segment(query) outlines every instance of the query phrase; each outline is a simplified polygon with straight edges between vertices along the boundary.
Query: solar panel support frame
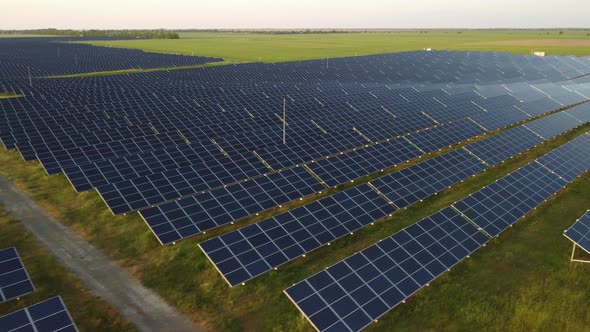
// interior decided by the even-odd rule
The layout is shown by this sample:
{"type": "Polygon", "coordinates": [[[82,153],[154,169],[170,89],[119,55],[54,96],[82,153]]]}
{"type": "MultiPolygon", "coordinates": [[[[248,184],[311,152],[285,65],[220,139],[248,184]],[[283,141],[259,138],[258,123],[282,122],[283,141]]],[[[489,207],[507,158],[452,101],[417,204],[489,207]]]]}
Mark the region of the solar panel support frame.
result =
{"type": "Polygon", "coordinates": [[[574,262],[590,264],[590,260],[588,260],[576,259],[575,256],[576,247],[578,247],[578,245],[574,243],[573,244],[572,253],[571,255],[571,259],[570,259],[572,263],[574,262]]]}

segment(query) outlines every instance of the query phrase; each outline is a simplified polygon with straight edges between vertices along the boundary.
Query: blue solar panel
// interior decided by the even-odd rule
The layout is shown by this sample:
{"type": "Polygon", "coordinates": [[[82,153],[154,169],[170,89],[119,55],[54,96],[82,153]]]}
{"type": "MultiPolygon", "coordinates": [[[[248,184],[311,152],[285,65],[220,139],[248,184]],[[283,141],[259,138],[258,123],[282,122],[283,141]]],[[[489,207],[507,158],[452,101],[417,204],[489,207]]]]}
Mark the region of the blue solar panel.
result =
{"type": "Polygon", "coordinates": [[[163,245],[236,221],[240,219],[315,193],[325,189],[315,178],[302,167],[298,167],[219,189],[140,211],[141,215],[163,245]]]}
{"type": "Polygon", "coordinates": [[[427,153],[433,152],[438,150],[478,136],[484,134],[485,130],[475,123],[469,120],[462,120],[453,123],[417,133],[409,135],[408,139],[422,150],[427,153]]]}
{"type": "Polygon", "coordinates": [[[568,183],[535,161],[525,166],[458,202],[452,205],[492,236],[497,236],[540,204],[556,193],[568,183]]]}
{"type": "Polygon", "coordinates": [[[590,210],[589,210],[568,229],[563,233],[566,237],[590,254],[590,210]]]}
{"type": "Polygon", "coordinates": [[[577,119],[565,112],[558,112],[560,113],[553,114],[533,122],[525,124],[525,126],[545,139],[549,139],[554,137],[568,130],[573,129],[583,124],[577,119]]]}
{"type": "Polygon", "coordinates": [[[309,164],[308,167],[324,181],[330,186],[335,186],[385,169],[394,165],[414,159],[422,154],[419,150],[405,139],[400,138],[364,148],[348,153],[325,159],[309,164]]]}
{"type": "Polygon", "coordinates": [[[505,131],[499,134],[492,136],[480,141],[465,146],[466,149],[491,166],[495,165],[523,152],[545,141],[530,130],[523,126],[519,126],[505,131]]]}
{"type": "Polygon", "coordinates": [[[565,112],[577,119],[583,123],[585,123],[590,122],[590,103],[586,103],[581,105],[580,105],[567,110],[565,112]]]}
{"type": "Polygon", "coordinates": [[[451,208],[447,208],[401,231],[286,289],[285,292],[318,331],[359,331],[399,304],[485,244],[489,239],[451,208]]]}
{"type": "Polygon", "coordinates": [[[367,185],[363,184],[263,221],[237,230],[201,243],[201,247],[230,285],[235,286],[273,269],[300,256],[327,244],[334,240],[351,233],[394,212],[394,208],[367,185]]]}
{"type": "Polygon", "coordinates": [[[371,182],[380,192],[386,196],[399,208],[403,208],[415,203],[439,192],[484,170],[486,166],[463,149],[459,149],[428,160],[402,170],[380,178],[371,182]]]}
{"type": "Polygon", "coordinates": [[[31,293],[35,290],[34,286],[17,252],[16,248],[9,248],[0,250],[0,302],[4,302],[13,299],[18,298],[24,295],[31,293]]]}
{"type": "Polygon", "coordinates": [[[549,153],[538,159],[539,163],[545,166],[561,177],[570,182],[585,173],[590,167],[590,135],[580,135],[579,137],[563,145],[559,148],[549,153]]]}
{"type": "Polygon", "coordinates": [[[20,331],[43,332],[61,332],[78,331],[78,330],[62,300],[61,297],[57,296],[43,302],[38,303],[23,309],[4,316],[0,317],[0,331],[20,331]]]}

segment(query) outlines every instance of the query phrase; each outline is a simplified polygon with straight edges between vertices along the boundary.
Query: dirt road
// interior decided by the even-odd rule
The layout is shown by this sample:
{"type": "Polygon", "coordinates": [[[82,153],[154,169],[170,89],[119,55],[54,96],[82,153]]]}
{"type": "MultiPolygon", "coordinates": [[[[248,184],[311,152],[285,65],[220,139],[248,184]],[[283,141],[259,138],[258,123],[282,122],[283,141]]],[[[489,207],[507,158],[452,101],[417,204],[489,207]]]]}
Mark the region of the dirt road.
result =
{"type": "Polygon", "coordinates": [[[77,275],[86,286],[96,295],[114,306],[127,319],[141,331],[204,331],[191,322],[156,294],[142,285],[125,271],[121,268],[114,264],[94,247],[79,236],[54,219],[24,194],[15,189],[7,179],[0,176],[0,202],[11,215],[18,220],[41,241],[43,245],[67,267],[77,275]]]}

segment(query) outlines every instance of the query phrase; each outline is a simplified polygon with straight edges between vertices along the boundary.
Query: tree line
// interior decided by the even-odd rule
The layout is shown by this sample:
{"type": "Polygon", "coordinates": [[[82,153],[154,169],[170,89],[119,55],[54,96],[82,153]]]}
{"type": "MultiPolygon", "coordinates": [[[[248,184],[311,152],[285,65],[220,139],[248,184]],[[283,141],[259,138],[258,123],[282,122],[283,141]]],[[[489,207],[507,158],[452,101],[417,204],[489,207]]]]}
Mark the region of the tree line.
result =
{"type": "Polygon", "coordinates": [[[17,33],[28,34],[45,35],[68,36],[95,37],[119,37],[132,38],[155,39],[179,39],[178,33],[166,30],[94,30],[96,29],[88,30],[78,30],[68,29],[64,30],[51,28],[47,29],[19,30],[7,30],[1,32],[6,33],[17,33]]]}

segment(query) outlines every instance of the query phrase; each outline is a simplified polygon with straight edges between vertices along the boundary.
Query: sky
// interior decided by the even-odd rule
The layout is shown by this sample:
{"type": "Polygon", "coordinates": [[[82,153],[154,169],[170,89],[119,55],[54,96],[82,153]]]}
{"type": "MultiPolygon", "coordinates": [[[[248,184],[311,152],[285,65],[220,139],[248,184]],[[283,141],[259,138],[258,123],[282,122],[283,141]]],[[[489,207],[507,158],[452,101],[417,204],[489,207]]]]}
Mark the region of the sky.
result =
{"type": "Polygon", "coordinates": [[[573,27],[590,28],[590,1],[586,0],[414,0],[407,1],[399,0],[168,0],[164,1],[146,0],[99,0],[95,1],[73,0],[0,0],[0,29],[68,28],[75,29],[149,29],[165,28],[169,29],[252,28],[426,28],[534,28],[573,27]]]}

